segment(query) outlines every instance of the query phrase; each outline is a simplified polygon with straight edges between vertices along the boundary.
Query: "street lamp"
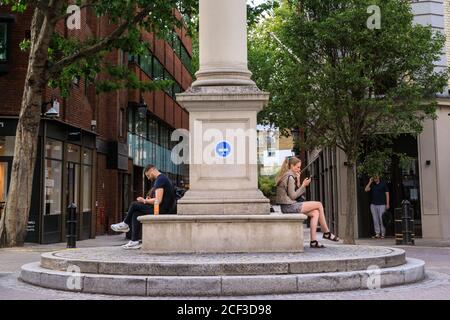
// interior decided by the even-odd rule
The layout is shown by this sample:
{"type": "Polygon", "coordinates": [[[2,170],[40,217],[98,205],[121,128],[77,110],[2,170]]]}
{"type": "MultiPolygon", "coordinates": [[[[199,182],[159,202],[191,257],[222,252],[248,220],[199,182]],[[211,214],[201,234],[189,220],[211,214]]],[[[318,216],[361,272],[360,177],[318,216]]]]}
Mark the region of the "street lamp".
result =
{"type": "Polygon", "coordinates": [[[55,98],[54,98],[49,102],[45,102],[42,104],[41,115],[50,118],[54,118],[59,117],[59,113],[60,105],[57,99],[55,98]],[[51,105],[51,109],[47,110],[46,109],[48,105],[51,105]]]}
{"type": "Polygon", "coordinates": [[[139,116],[144,119],[147,113],[147,103],[146,105],[145,101],[141,95],[140,103],[138,105],[138,110],[139,116]]]}

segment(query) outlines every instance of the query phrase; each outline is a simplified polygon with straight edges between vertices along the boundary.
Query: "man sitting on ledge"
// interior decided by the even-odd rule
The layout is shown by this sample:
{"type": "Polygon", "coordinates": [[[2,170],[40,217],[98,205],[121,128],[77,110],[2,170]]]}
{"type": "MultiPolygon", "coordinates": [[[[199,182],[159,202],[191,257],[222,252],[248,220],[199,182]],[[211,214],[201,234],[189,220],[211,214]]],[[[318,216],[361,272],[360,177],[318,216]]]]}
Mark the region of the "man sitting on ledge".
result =
{"type": "Polygon", "coordinates": [[[111,225],[111,229],[116,232],[126,232],[130,231],[130,224],[132,233],[130,242],[121,247],[125,249],[140,249],[141,246],[139,240],[139,224],[138,217],[144,215],[154,214],[154,205],[156,201],[159,205],[159,213],[164,214],[175,213],[174,210],[176,202],[174,187],[168,177],[158,171],[154,165],[148,165],[144,171],[145,175],[149,180],[154,181],[153,187],[147,194],[146,198],[139,197],[131,205],[124,221],[117,224],[111,225]]]}

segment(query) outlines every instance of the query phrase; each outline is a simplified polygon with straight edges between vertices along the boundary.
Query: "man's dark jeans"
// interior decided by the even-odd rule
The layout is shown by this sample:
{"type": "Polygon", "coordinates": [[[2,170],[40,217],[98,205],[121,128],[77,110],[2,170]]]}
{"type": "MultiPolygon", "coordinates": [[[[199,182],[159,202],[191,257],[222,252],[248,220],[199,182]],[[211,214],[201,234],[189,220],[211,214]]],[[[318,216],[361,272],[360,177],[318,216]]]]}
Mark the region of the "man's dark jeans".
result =
{"type": "Polygon", "coordinates": [[[141,224],[137,219],[139,216],[153,214],[153,205],[138,203],[140,202],[133,202],[130,207],[124,222],[130,226],[131,230],[131,239],[132,241],[136,241],[140,240],[139,237],[139,231],[141,227],[141,224]]]}

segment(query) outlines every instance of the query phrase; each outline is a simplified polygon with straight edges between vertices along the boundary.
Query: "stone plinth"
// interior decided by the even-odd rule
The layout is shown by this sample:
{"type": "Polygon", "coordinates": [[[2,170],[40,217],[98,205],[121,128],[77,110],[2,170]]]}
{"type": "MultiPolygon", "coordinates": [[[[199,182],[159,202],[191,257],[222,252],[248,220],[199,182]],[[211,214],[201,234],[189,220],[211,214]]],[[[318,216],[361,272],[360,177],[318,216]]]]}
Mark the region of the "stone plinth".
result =
{"type": "Polygon", "coordinates": [[[335,245],[327,241],[325,249],[314,249],[306,247],[303,253],[234,253],[218,254],[214,253],[196,254],[154,254],[139,250],[125,250],[119,247],[84,248],[58,251],[42,254],[40,262],[24,265],[19,278],[24,282],[42,287],[65,291],[117,295],[148,296],[158,297],[169,296],[184,297],[188,296],[209,297],[270,294],[292,294],[310,292],[323,292],[368,289],[378,284],[383,288],[388,286],[408,284],[423,280],[425,276],[424,261],[412,259],[405,259],[405,253],[403,249],[382,247],[335,245]]]}
{"type": "Polygon", "coordinates": [[[253,214],[258,215],[270,213],[270,205],[269,201],[258,188],[257,139],[257,112],[261,110],[268,100],[268,94],[259,90],[256,86],[215,86],[213,87],[193,87],[184,93],[177,95],[177,101],[189,111],[190,125],[189,157],[190,179],[190,189],[178,203],[178,214],[214,215],[219,214],[253,214]],[[216,148],[223,140],[229,144],[229,153],[223,157],[218,154],[216,148]]]}
{"type": "Polygon", "coordinates": [[[208,216],[172,215],[142,216],[138,218],[143,225],[143,235],[142,250],[149,253],[225,253],[288,252],[303,252],[303,224],[307,217],[302,214],[284,215],[222,215],[208,216]]]}

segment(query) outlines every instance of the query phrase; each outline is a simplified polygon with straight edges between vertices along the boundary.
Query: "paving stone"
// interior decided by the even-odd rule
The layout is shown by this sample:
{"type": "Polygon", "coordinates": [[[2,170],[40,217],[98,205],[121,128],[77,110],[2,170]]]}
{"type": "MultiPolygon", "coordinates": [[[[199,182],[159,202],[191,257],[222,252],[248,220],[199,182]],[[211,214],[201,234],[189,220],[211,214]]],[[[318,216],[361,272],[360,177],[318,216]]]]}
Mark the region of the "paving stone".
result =
{"type": "Polygon", "coordinates": [[[314,274],[297,275],[298,285],[298,292],[319,292],[352,290],[361,289],[361,277],[358,272],[354,272],[350,273],[346,272],[347,273],[338,273],[314,274]]]}
{"type": "Polygon", "coordinates": [[[147,296],[196,296],[200,295],[205,296],[211,295],[218,296],[221,294],[221,277],[148,277],[147,282],[147,296]]]}
{"type": "Polygon", "coordinates": [[[142,296],[146,296],[146,289],[147,281],[146,277],[138,277],[118,276],[86,275],[84,278],[83,292],[104,294],[121,295],[142,296]]]}
{"type": "Polygon", "coordinates": [[[231,277],[233,276],[222,277],[222,294],[227,295],[245,295],[266,294],[270,292],[274,294],[280,294],[293,293],[297,292],[297,281],[296,276],[292,275],[287,276],[257,276],[247,277],[243,276],[239,277],[231,277]]]}
{"type": "Polygon", "coordinates": [[[41,283],[41,274],[38,268],[39,264],[40,263],[29,263],[31,264],[24,265],[20,273],[20,278],[21,280],[31,284],[38,285],[38,287],[41,283]]]}

